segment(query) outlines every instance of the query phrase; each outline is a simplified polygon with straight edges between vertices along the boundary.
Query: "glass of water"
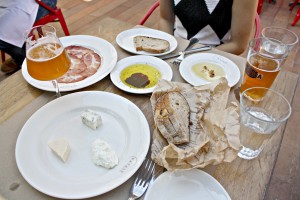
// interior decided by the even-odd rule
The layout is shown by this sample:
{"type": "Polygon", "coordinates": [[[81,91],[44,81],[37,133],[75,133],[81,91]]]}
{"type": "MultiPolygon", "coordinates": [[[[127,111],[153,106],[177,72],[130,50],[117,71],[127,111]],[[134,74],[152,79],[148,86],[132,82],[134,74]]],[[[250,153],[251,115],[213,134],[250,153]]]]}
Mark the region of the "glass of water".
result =
{"type": "Polygon", "coordinates": [[[278,41],[288,46],[289,51],[291,51],[293,48],[298,42],[298,37],[295,33],[290,30],[284,28],[278,27],[266,27],[262,29],[261,33],[262,37],[267,38],[273,39],[278,41]]]}
{"type": "Polygon", "coordinates": [[[257,157],[278,128],[282,124],[290,117],[291,113],[291,108],[290,104],[286,98],[281,94],[273,90],[268,88],[258,87],[253,87],[246,90],[241,94],[240,101],[240,121],[241,127],[240,138],[242,146],[242,149],[239,151],[238,156],[244,159],[248,159],[249,160],[257,157]],[[256,93],[265,93],[265,96],[263,98],[255,99],[251,97],[256,93]]]}

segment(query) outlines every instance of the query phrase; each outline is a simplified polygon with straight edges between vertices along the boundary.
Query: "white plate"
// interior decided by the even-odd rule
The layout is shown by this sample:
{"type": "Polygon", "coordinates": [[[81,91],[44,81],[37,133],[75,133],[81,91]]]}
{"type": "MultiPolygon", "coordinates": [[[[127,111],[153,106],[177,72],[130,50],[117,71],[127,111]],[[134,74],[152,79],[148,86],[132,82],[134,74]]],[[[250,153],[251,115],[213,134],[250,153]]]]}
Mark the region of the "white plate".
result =
{"type": "MultiPolygon", "coordinates": [[[[60,38],[60,40],[64,46],[79,45],[92,49],[100,55],[102,60],[101,66],[95,74],[81,81],[73,83],[59,83],[59,88],[62,92],[75,90],[83,88],[91,85],[101,80],[107,76],[111,72],[115,65],[117,61],[117,53],[115,49],[112,44],[105,40],[97,37],[84,35],[76,35],[72,36],[68,36],[60,38]]],[[[51,91],[55,91],[51,81],[39,81],[35,79],[30,76],[27,70],[27,65],[25,60],[22,66],[22,72],[23,76],[27,82],[33,86],[42,90],[51,91]]]]}
{"type": "Polygon", "coordinates": [[[94,91],[95,92],[79,92],[64,96],[53,101],[44,106],[32,115],[23,127],[18,137],[15,150],[17,166],[22,175],[28,183],[38,190],[48,195],[61,198],[70,199],[78,199],[91,197],[102,194],[111,190],[122,184],[132,176],[138,169],[142,163],[148,151],[150,142],[150,132],[148,123],[145,117],[139,108],[130,101],[120,96],[111,93],[94,91]],[[91,159],[91,144],[97,137],[109,143],[118,155],[119,160],[119,164],[112,169],[107,169],[100,166],[96,166],[91,159]],[[61,136],[67,139],[69,142],[71,150],[68,160],[64,163],[48,148],[48,142],[61,136]],[[95,131],[86,126],[81,121],[80,114],[88,108],[93,109],[101,115],[103,124],[95,131]]]}
{"type": "Polygon", "coordinates": [[[167,33],[158,30],[147,28],[133,28],[135,29],[130,29],[122,32],[117,35],[116,40],[117,44],[122,48],[127,51],[135,54],[159,56],[168,54],[175,50],[177,46],[177,40],[171,35],[167,33]],[[155,54],[143,51],[136,51],[136,50],[134,46],[133,38],[136,36],[148,36],[167,40],[170,44],[170,48],[166,52],[155,54]]]}
{"type": "Polygon", "coordinates": [[[147,191],[145,198],[145,200],[193,200],[197,199],[210,200],[229,200],[231,199],[226,190],[222,187],[220,183],[216,181],[213,177],[203,171],[196,169],[190,170],[181,170],[173,172],[166,172],[159,176],[151,185],[147,191]]]}
{"type": "Polygon", "coordinates": [[[173,74],[172,70],[168,63],[158,58],[152,56],[148,56],[138,55],[137,56],[133,56],[125,58],[119,61],[118,62],[116,66],[110,74],[110,77],[112,81],[118,88],[131,93],[141,94],[150,93],[154,91],[155,86],[154,86],[150,88],[142,88],[140,89],[136,88],[132,88],[126,85],[121,81],[120,76],[122,70],[131,65],[136,64],[147,64],[154,67],[160,71],[162,75],[162,79],[166,80],[171,81],[173,74]]]}
{"type": "Polygon", "coordinates": [[[203,85],[210,83],[210,82],[203,79],[198,76],[192,71],[192,67],[196,64],[206,62],[216,64],[220,66],[224,69],[226,80],[227,78],[228,84],[231,88],[232,87],[239,81],[240,77],[240,71],[236,64],[227,58],[216,54],[208,53],[198,53],[200,54],[196,54],[186,57],[181,63],[179,69],[181,76],[189,83],[194,86],[198,86],[203,85]]]}

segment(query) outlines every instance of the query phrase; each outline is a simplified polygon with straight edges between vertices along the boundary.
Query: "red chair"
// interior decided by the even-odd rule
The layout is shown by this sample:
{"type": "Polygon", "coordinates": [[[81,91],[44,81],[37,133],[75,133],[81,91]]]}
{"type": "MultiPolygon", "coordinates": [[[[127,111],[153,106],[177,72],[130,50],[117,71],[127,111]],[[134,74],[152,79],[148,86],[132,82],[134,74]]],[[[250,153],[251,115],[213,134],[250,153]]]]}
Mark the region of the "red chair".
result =
{"type": "MultiPolygon", "coordinates": [[[[154,11],[160,4],[160,1],[156,1],[158,2],[155,2],[147,12],[142,18],[139,22],[139,25],[144,25],[144,24],[150,16],[154,11]]],[[[260,37],[261,25],[260,18],[257,12],[255,18],[256,32],[255,30],[254,38],[260,37]]],[[[268,1],[271,2],[271,0],[268,1]]]]}
{"type": "Polygon", "coordinates": [[[159,5],[160,5],[160,1],[156,1],[158,2],[155,2],[143,17],[139,22],[139,25],[144,25],[144,24],[150,16],[159,5]]]}
{"type": "Polygon", "coordinates": [[[292,21],[292,26],[295,26],[298,21],[300,18],[300,8],[299,8],[293,22],[292,21]]]}
{"type": "MultiPolygon", "coordinates": [[[[299,7],[296,15],[291,25],[293,26],[297,25],[296,24],[300,18],[300,9],[299,7]]],[[[294,7],[298,4],[298,0],[294,0],[294,1],[290,8],[290,11],[292,11],[294,7]]]]}
{"type": "Polygon", "coordinates": [[[43,7],[49,11],[49,14],[41,18],[33,24],[35,25],[33,26],[43,25],[47,24],[47,23],[59,21],[66,36],[69,36],[70,34],[66,23],[64,17],[60,8],[56,6],[55,8],[52,8],[48,6],[48,5],[44,3],[40,0],[36,0],[36,1],[39,5],[43,7]]]}
{"type": "MultiPolygon", "coordinates": [[[[264,0],[259,0],[258,2],[257,13],[260,14],[261,12],[261,11],[263,4],[264,0]]],[[[272,1],[273,0],[268,0],[268,3],[271,3],[272,1]]]]}
{"type": "MultiPolygon", "coordinates": [[[[59,7],[52,8],[47,5],[40,0],[36,0],[36,1],[39,5],[43,7],[49,11],[49,14],[46,15],[35,22],[33,26],[44,25],[51,22],[56,22],[56,21],[60,22],[61,25],[64,32],[66,36],[69,36],[70,34],[68,28],[61,10],[59,7]]],[[[5,60],[5,54],[2,50],[1,52],[1,56],[2,64],[5,60]]]]}

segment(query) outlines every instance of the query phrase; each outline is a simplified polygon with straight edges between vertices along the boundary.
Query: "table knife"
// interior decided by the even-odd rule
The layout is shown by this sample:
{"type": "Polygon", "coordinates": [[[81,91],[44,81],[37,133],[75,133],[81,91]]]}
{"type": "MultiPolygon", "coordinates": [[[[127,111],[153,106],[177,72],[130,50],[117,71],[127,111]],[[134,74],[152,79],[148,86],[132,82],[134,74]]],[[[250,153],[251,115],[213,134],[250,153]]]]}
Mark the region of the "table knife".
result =
{"type": "Polygon", "coordinates": [[[188,50],[181,52],[173,53],[166,55],[158,57],[162,59],[164,59],[162,60],[173,58],[179,56],[180,56],[180,54],[184,52],[185,54],[186,55],[199,52],[210,50],[212,49],[212,46],[207,46],[209,45],[205,46],[204,46],[188,50]]]}

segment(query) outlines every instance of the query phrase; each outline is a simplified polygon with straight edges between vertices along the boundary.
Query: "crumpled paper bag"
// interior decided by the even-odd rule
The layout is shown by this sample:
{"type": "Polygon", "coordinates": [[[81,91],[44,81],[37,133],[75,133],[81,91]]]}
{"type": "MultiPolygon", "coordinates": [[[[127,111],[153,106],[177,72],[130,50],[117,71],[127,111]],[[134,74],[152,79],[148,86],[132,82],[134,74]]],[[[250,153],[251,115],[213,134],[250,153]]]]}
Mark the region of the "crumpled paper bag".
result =
{"type": "Polygon", "coordinates": [[[190,108],[190,142],[185,144],[175,145],[171,143],[169,144],[166,139],[162,136],[158,128],[155,129],[153,135],[153,142],[151,148],[151,157],[157,164],[164,167],[170,171],[180,169],[203,168],[210,164],[215,165],[224,162],[231,162],[237,157],[237,153],[241,146],[239,138],[240,129],[239,116],[239,105],[233,102],[226,108],[230,89],[225,78],[223,78],[204,86],[194,87],[188,84],[163,80],[160,81],[153,92],[150,100],[154,113],[157,100],[166,93],[174,91],[179,92],[184,96],[188,103],[190,108]]]}

